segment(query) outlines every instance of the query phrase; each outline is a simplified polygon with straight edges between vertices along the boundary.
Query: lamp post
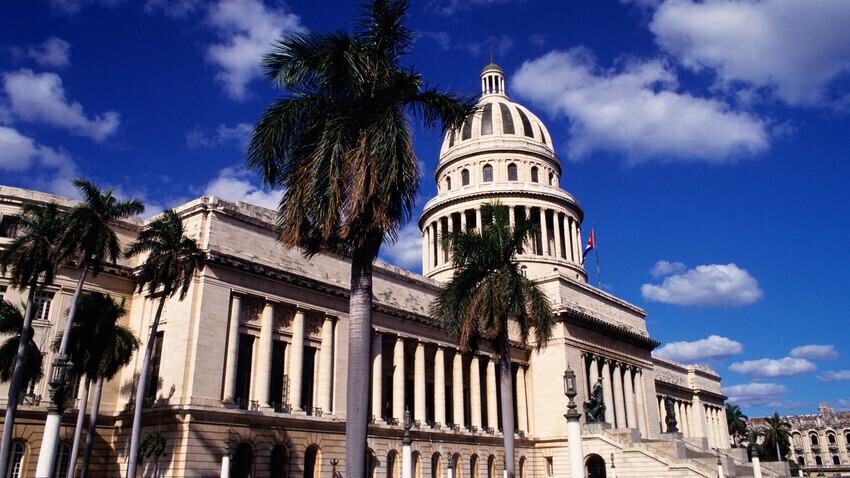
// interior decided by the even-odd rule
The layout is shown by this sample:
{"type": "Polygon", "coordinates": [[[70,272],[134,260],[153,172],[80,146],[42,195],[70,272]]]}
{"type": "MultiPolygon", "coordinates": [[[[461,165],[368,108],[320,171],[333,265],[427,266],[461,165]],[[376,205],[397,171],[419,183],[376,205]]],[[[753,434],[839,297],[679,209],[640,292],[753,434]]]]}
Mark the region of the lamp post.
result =
{"type": "Polygon", "coordinates": [[[412,478],[412,451],[411,447],[412,441],[410,434],[410,429],[412,425],[412,418],[409,409],[405,409],[404,416],[404,423],[403,427],[405,431],[402,442],[403,445],[402,450],[402,478],[412,478]]]}
{"type": "Polygon", "coordinates": [[[581,426],[579,421],[581,414],[576,411],[576,405],[574,399],[577,394],[576,378],[575,374],[568,364],[564,374],[564,393],[568,397],[567,412],[564,416],[567,420],[567,433],[569,449],[570,467],[570,478],[583,478],[585,475],[581,435],[581,426]]]}
{"type": "Polygon", "coordinates": [[[717,459],[717,463],[716,461],[717,466],[718,478],[725,478],[725,472],[722,465],[722,462],[720,454],[718,452],[717,459]]]}
{"type": "Polygon", "coordinates": [[[220,476],[222,478],[229,478],[230,474],[230,463],[231,459],[230,454],[230,441],[231,429],[229,426],[226,430],[224,442],[225,444],[225,450],[222,458],[222,462],[220,476]]]}
{"type": "MultiPolygon", "coordinates": [[[[51,378],[48,383],[49,387],[50,403],[47,409],[48,413],[45,423],[45,430],[39,454],[35,476],[39,478],[48,478],[52,472],[57,448],[62,415],[65,409],[65,403],[70,389],[68,376],[73,364],[65,354],[56,357],[52,365],[51,378]]],[[[80,406],[85,407],[85,403],[80,406]]]]}
{"type": "Polygon", "coordinates": [[[757,441],[756,436],[751,429],[746,437],[746,438],[742,441],[746,443],[746,447],[747,451],[752,463],[753,468],[754,478],[762,478],[762,474],[760,464],[760,460],[757,452],[755,448],[757,441]]]}

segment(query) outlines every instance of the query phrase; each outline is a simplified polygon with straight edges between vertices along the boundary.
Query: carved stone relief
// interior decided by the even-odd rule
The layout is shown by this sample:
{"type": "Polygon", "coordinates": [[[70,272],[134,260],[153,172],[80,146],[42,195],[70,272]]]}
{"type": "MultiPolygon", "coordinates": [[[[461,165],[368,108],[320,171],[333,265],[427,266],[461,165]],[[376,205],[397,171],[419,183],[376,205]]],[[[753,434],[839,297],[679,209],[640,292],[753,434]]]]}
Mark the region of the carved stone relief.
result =
{"type": "Polygon", "coordinates": [[[242,308],[241,312],[240,323],[247,324],[255,324],[259,322],[264,304],[262,299],[254,297],[245,297],[242,301],[242,308]]]}

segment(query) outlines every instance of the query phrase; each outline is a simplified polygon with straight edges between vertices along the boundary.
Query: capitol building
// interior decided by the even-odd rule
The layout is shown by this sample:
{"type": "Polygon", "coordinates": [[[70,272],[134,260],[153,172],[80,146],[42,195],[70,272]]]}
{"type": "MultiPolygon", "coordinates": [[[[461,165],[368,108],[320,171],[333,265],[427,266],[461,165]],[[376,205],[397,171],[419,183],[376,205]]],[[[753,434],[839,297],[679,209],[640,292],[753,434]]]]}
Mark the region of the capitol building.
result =
{"type": "MultiPolygon", "coordinates": [[[[422,233],[422,275],[377,261],[374,265],[371,406],[368,445],[371,477],[400,478],[403,411],[411,411],[414,478],[497,478],[503,474],[503,433],[515,433],[518,478],[568,476],[570,468],[563,375],[568,366],[575,371],[580,385],[576,402],[581,404],[600,377],[604,393],[606,425],[583,423],[582,445],[588,477],[717,477],[719,465],[727,476],[754,476],[742,449],[731,449],[719,374],[705,366],[681,364],[651,355],[659,343],[648,334],[644,310],[589,284],[582,259],[582,206],[570,193],[548,129],[531,111],[509,99],[503,70],[491,63],[482,71],[480,106],[459,130],[446,133],[434,175],[439,193],[426,204],[417,222],[422,233]],[[511,221],[528,220],[539,227],[515,258],[522,270],[546,292],[557,320],[548,343],[511,347],[516,430],[503,430],[500,421],[498,354],[485,342],[473,353],[462,353],[429,317],[430,303],[454,271],[439,238],[452,230],[481,228],[480,204],[495,200],[508,207],[511,221]],[[679,432],[666,434],[664,399],[670,397],[679,432]]],[[[325,254],[307,258],[299,250],[283,247],[276,239],[277,211],[203,196],[174,209],[208,258],[183,300],[168,299],[159,328],[143,416],[143,434],[159,430],[167,439],[166,453],[156,466],[160,477],[218,477],[224,455],[232,456],[234,478],[345,477],[345,421],[350,260],[325,254]]],[[[140,354],[104,388],[90,476],[118,476],[125,472],[131,428],[133,391],[144,354],[140,354]]],[[[134,276],[141,262],[123,259],[86,282],[85,289],[127,298],[125,323],[145,342],[159,299],[135,290],[134,276]]],[[[34,476],[46,409],[48,387],[45,379],[28,387],[14,427],[13,461],[21,478],[34,476]]],[[[80,270],[64,266],[52,285],[39,292],[34,334],[48,365],[54,359],[49,345],[63,326],[80,270]]],[[[16,214],[23,203],[55,203],[69,209],[75,200],[0,185],[0,217],[16,214]]],[[[124,246],[131,243],[146,222],[132,218],[114,226],[124,246]]],[[[63,417],[59,453],[68,455],[76,414],[73,406],[63,417]]],[[[26,295],[0,276],[0,295],[16,305],[26,295]]],[[[8,244],[14,231],[0,227],[0,248],[8,244]]],[[[142,476],[154,476],[154,464],[145,462],[142,476]]],[[[7,387],[2,385],[0,407],[4,409],[7,387]]],[[[783,476],[764,468],[763,476],[783,476]]]]}

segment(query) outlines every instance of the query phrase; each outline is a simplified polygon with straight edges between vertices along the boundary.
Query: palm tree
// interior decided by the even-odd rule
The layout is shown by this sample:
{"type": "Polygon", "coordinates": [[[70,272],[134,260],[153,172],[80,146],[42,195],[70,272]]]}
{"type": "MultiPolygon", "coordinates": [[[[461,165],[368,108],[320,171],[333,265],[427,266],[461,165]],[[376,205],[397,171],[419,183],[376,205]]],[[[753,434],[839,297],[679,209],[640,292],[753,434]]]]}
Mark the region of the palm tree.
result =
{"type": "Polygon", "coordinates": [[[195,240],[186,237],[182,221],[175,211],[169,209],[165,211],[142,230],[134,243],[130,245],[124,255],[129,258],[148,253],[137,277],[140,293],[147,285],[150,296],[159,295],[160,300],[151,327],[137,386],[127,474],[127,478],[134,478],[136,473],[141,427],[141,414],[153,349],[163,308],[166,300],[179,291],[179,300],[184,300],[195,274],[205,263],[205,254],[199,249],[195,240]]]}
{"type": "Polygon", "coordinates": [[[737,405],[727,404],[726,403],[726,409],[727,425],[729,433],[732,435],[734,443],[734,447],[738,448],[739,437],[746,436],[747,430],[747,425],[746,421],[748,418],[737,405]]]}
{"type": "Polygon", "coordinates": [[[166,449],[167,441],[165,437],[160,431],[157,431],[146,434],[139,444],[139,453],[146,459],[151,459],[154,463],[154,477],[158,476],[158,463],[161,458],[166,455],[165,451],[166,449]]]}
{"type": "Polygon", "coordinates": [[[431,316],[439,323],[447,334],[457,340],[462,352],[476,349],[480,338],[492,342],[499,355],[500,390],[506,473],[508,478],[513,478],[515,473],[513,391],[510,355],[509,323],[516,324],[521,344],[525,345],[532,330],[538,348],[544,346],[551,334],[553,314],[544,292],[532,281],[523,275],[514,259],[524,242],[533,232],[532,226],[523,220],[511,229],[507,208],[497,202],[482,204],[483,229],[473,231],[456,231],[443,238],[443,247],[449,250],[455,274],[437,296],[431,307],[431,316]]]}
{"type": "MultiPolygon", "coordinates": [[[[0,384],[11,380],[17,357],[17,353],[23,329],[24,317],[19,308],[4,300],[0,304],[0,335],[12,335],[0,345],[0,384]]],[[[41,379],[43,375],[42,355],[35,342],[31,336],[26,346],[23,370],[23,383],[34,383],[41,379]]]]}
{"type": "MultiPolygon", "coordinates": [[[[118,303],[110,295],[93,292],[86,292],[81,295],[78,306],[77,319],[72,327],[68,341],[71,358],[77,373],[86,376],[86,391],[95,381],[95,387],[84,456],[82,476],[86,476],[88,462],[90,457],[102,390],[104,382],[112,379],[122,368],[128,364],[140,344],[131,330],[117,323],[126,313],[123,299],[118,303]]],[[[86,395],[80,399],[83,405],[79,408],[77,426],[69,464],[68,476],[74,476],[85,409],[86,395]]],[[[56,349],[61,342],[63,337],[58,337],[54,344],[56,349]]]]}
{"type": "Polygon", "coordinates": [[[765,417],[765,424],[767,428],[762,432],[764,439],[763,445],[765,450],[775,448],[777,461],[782,461],[782,456],[787,453],[790,448],[790,433],[791,427],[790,423],[783,421],[776,411],[772,417],[765,417]]]}
{"type": "MultiPolygon", "coordinates": [[[[144,212],[144,205],[140,200],[120,201],[114,197],[112,190],[105,192],[86,179],[74,179],[73,183],[83,197],[85,201],[71,209],[68,213],[60,244],[61,249],[76,256],[81,268],[81,272],[75,289],[61,342],[58,348],[58,361],[62,364],[67,363],[68,345],[71,329],[74,323],[79,300],[83,285],[89,271],[95,276],[107,260],[115,264],[121,253],[121,248],[116,234],[110,226],[111,222],[144,212]]],[[[53,407],[48,408],[48,415],[56,415],[47,419],[40,454],[51,459],[40,460],[38,474],[48,474],[53,468],[53,458],[56,454],[57,438],[61,424],[61,404],[55,403],[53,407]]]]}
{"type": "Polygon", "coordinates": [[[351,256],[346,421],[346,475],[352,478],[361,477],[365,469],[370,373],[372,264],[383,242],[394,238],[411,215],[421,174],[412,146],[410,119],[416,119],[429,130],[438,125],[457,128],[474,109],[473,99],[441,93],[426,84],[416,72],[402,64],[402,57],[412,49],[413,33],[403,25],[409,0],[375,0],[361,7],[353,36],[345,32],[294,34],[277,41],[272,52],[265,56],[262,64],[267,79],[285,92],[283,97],[273,102],[255,125],[246,158],[246,167],[259,172],[266,186],[284,189],[279,211],[279,238],[284,245],[301,248],[308,257],[321,252],[351,256]]]}
{"type": "Polygon", "coordinates": [[[35,309],[34,298],[39,286],[45,286],[52,283],[57,268],[64,258],[58,246],[58,240],[62,227],[61,215],[56,204],[38,205],[29,203],[22,206],[21,210],[13,219],[19,232],[15,239],[0,253],[0,276],[9,273],[10,284],[18,288],[28,288],[25,314],[21,329],[21,339],[18,346],[14,368],[12,374],[2,436],[0,440],[0,476],[5,476],[11,444],[12,432],[21,391],[25,383],[24,367],[26,362],[27,344],[32,340],[33,332],[31,324],[35,309]]]}

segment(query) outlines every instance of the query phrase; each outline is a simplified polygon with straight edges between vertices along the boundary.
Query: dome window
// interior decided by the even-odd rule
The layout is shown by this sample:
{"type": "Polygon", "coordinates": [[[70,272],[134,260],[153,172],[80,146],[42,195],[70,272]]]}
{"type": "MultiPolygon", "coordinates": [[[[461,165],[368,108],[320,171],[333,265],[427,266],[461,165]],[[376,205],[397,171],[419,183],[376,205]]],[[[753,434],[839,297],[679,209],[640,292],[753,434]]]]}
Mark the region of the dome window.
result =
{"type": "Polygon", "coordinates": [[[533,138],[534,134],[530,121],[526,115],[521,109],[517,109],[523,126],[525,136],[533,138]]]}
{"type": "Polygon", "coordinates": [[[462,186],[466,186],[470,184],[470,179],[469,172],[467,169],[463,169],[461,174],[462,180],[462,186]]]}
{"type": "Polygon", "coordinates": [[[492,182],[493,180],[493,170],[492,166],[488,164],[483,167],[483,181],[486,182],[492,182]]]}
{"type": "Polygon", "coordinates": [[[507,169],[508,175],[508,180],[511,181],[517,181],[517,166],[514,164],[510,164],[507,169]]]}
{"type": "Polygon", "coordinates": [[[550,186],[553,185],[554,181],[554,175],[551,171],[549,174],[549,184],[550,186]]]}
{"type": "Polygon", "coordinates": [[[504,134],[515,134],[513,119],[510,110],[507,105],[503,103],[499,103],[502,118],[503,130],[504,134]]]}
{"type": "Polygon", "coordinates": [[[472,124],[473,116],[469,116],[466,120],[463,126],[462,133],[462,140],[466,140],[471,138],[472,132],[472,124]]]}
{"type": "Polygon", "coordinates": [[[447,191],[452,189],[451,177],[447,177],[446,180],[447,191]]]}
{"type": "Polygon", "coordinates": [[[453,147],[454,145],[454,135],[455,137],[454,131],[449,131],[449,148],[453,147]]]}
{"type": "Polygon", "coordinates": [[[481,135],[493,135],[492,109],[492,104],[488,103],[483,107],[482,114],[481,131],[481,135]]]}
{"type": "Polygon", "coordinates": [[[539,178],[538,169],[536,166],[531,168],[531,181],[535,183],[539,183],[539,178]]]}
{"type": "Polygon", "coordinates": [[[545,135],[543,132],[542,126],[540,127],[539,128],[540,132],[541,140],[543,143],[543,144],[547,144],[545,135]]]}

